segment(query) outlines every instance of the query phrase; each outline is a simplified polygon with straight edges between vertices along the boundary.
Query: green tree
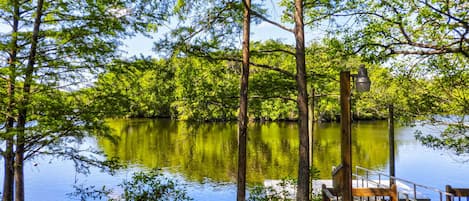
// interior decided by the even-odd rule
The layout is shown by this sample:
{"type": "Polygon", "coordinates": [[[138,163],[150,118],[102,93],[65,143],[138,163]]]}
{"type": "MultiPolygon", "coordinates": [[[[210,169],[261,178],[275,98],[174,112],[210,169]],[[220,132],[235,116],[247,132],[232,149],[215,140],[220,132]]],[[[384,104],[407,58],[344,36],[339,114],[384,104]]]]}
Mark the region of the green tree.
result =
{"type": "Polygon", "coordinates": [[[176,112],[170,107],[174,100],[174,89],[175,85],[174,68],[163,60],[153,60],[149,58],[134,58],[129,60],[114,60],[111,64],[107,65],[104,72],[98,76],[98,80],[91,89],[95,93],[101,97],[101,101],[97,103],[102,110],[107,112],[107,117],[174,117],[176,112]]]}
{"type": "Polygon", "coordinates": [[[380,55],[391,55],[395,54],[414,55],[428,55],[459,54],[467,58],[469,57],[469,46],[466,33],[469,29],[467,15],[467,3],[463,1],[429,1],[425,0],[413,1],[401,1],[387,0],[385,1],[349,1],[340,13],[334,14],[334,16],[351,16],[359,24],[358,29],[351,30],[352,34],[350,39],[356,40],[355,48],[363,48],[363,50],[380,55]]]}
{"type": "MultiPolygon", "coordinates": [[[[8,67],[4,72],[3,64],[1,73],[0,73],[6,82],[1,85],[6,86],[7,92],[4,97],[8,97],[4,101],[6,108],[2,108],[2,111],[5,111],[5,118],[0,122],[5,122],[5,133],[0,140],[4,139],[6,144],[5,151],[0,148],[0,153],[4,158],[4,175],[2,201],[8,201],[13,199],[14,171],[14,153],[13,146],[14,142],[12,130],[14,126],[15,121],[14,117],[16,116],[14,113],[16,76],[17,56],[18,50],[19,20],[20,10],[18,1],[13,1],[11,4],[10,11],[12,15],[11,32],[11,38],[9,42],[2,43],[1,47],[8,47],[9,50],[8,67]]],[[[0,5],[2,11],[7,8],[5,4],[0,5]]]]}
{"type": "Polygon", "coordinates": [[[413,112],[425,117],[423,122],[428,125],[442,126],[446,128],[438,137],[433,134],[419,132],[416,137],[426,145],[437,148],[443,148],[451,150],[458,154],[465,154],[469,153],[469,123],[467,115],[469,114],[469,93],[468,88],[469,84],[468,62],[468,58],[458,55],[446,55],[431,59],[427,64],[428,68],[424,70],[435,75],[424,87],[427,93],[422,98],[424,108],[420,111],[413,112]]]}
{"type": "Polygon", "coordinates": [[[296,198],[300,201],[305,201],[310,199],[311,188],[310,187],[310,152],[309,131],[308,124],[309,120],[308,113],[308,99],[306,77],[306,68],[305,47],[304,18],[303,20],[304,10],[304,4],[303,0],[295,0],[295,6],[294,19],[295,25],[294,32],[296,44],[295,52],[296,64],[296,81],[298,92],[297,102],[299,117],[299,155],[298,182],[296,198]]]}
{"type": "Polygon", "coordinates": [[[1,65],[2,77],[7,77],[8,107],[1,114],[6,114],[8,126],[16,121],[15,127],[11,126],[2,135],[2,139],[6,140],[6,152],[2,152],[5,162],[6,171],[4,200],[8,201],[14,199],[12,195],[11,164],[15,164],[14,172],[15,182],[15,200],[24,200],[24,186],[23,167],[24,161],[40,154],[52,154],[61,155],[75,160],[97,165],[95,160],[80,155],[76,152],[70,151],[68,142],[74,142],[70,138],[80,139],[85,134],[95,134],[100,126],[99,116],[93,108],[85,109],[82,101],[73,102],[64,101],[70,99],[60,90],[73,90],[66,85],[77,85],[82,79],[93,75],[97,69],[112,58],[118,55],[119,38],[130,36],[137,32],[150,30],[167,18],[166,12],[171,5],[171,1],[159,4],[145,1],[134,2],[130,1],[50,1],[46,0],[32,1],[0,1],[0,10],[3,25],[12,29],[1,32],[0,51],[9,57],[8,65],[1,65]],[[45,97],[63,101],[63,102],[50,105],[60,108],[42,107],[38,99],[45,103],[45,97]],[[62,111],[62,113],[54,113],[48,110],[62,111]],[[45,114],[59,115],[54,118],[45,114]],[[91,113],[80,113],[86,111],[91,113]]]}
{"type": "Polygon", "coordinates": [[[18,109],[18,120],[16,128],[18,132],[16,136],[16,146],[14,163],[15,191],[15,200],[21,201],[24,200],[24,161],[25,147],[26,139],[25,134],[27,120],[28,110],[27,106],[31,105],[30,104],[31,92],[31,86],[33,83],[33,79],[34,67],[36,63],[37,46],[39,41],[39,31],[41,24],[42,20],[44,1],[40,0],[37,3],[37,9],[36,7],[33,29],[31,39],[31,46],[29,50],[27,62],[24,74],[23,93],[20,99],[18,109]]]}
{"type": "Polygon", "coordinates": [[[464,78],[469,56],[469,45],[467,34],[469,30],[467,10],[467,1],[444,1],[438,0],[434,1],[422,0],[415,1],[411,0],[403,1],[388,0],[382,1],[347,1],[334,5],[333,10],[312,13],[317,19],[330,17],[341,27],[333,31],[343,31],[343,36],[352,51],[361,53],[372,61],[379,62],[392,58],[390,64],[396,66],[393,73],[403,74],[407,76],[397,77],[398,80],[404,77],[409,80],[402,80],[401,85],[412,87],[408,89],[399,89],[409,91],[416,100],[408,99],[408,102],[419,102],[422,104],[407,104],[407,116],[413,116],[425,119],[429,123],[447,126],[448,130],[439,137],[429,136],[421,138],[423,142],[443,147],[459,147],[457,152],[468,152],[467,140],[468,136],[467,123],[465,116],[469,113],[464,103],[467,103],[467,91],[457,89],[467,87],[467,81],[453,82],[464,78]],[[451,118],[434,118],[438,114],[450,114],[458,116],[457,121],[451,118]],[[412,90],[414,85],[418,86],[422,83],[431,83],[431,87],[417,87],[424,91],[412,90]],[[353,22],[353,28],[341,22],[353,22]],[[407,82],[414,80],[414,84],[406,84],[407,82]],[[448,140],[452,138],[459,139],[455,141],[448,140]],[[449,65],[457,67],[451,69],[449,65]],[[453,131],[453,135],[447,135],[453,131]]]}
{"type": "Polygon", "coordinates": [[[239,65],[234,63],[219,61],[207,61],[206,59],[195,57],[190,57],[186,58],[174,58],[171,62],[175,69],[175,102],[171,105],[176,108],[178,113],[178,118],[182,120],[194,120],[198,121],[203,120],[207,121],[219,120],[223,121],[236,119],[236,114],[238,93],[239,73],[239,65]]]}
{"type": "MultiPolygon", "coordinates": [[[[238,53],[232,52],[218,51],[211,55],[223,55],[235,61],[230,61],[193,56],[189,57],[185,56],[175,57],[168,60],[152,60],[148,58],[133,58],[129,60],[116,60],[107,66],[103,74],[99,75],[96,85],[93,89],[96,93],[101,95],[100,107],[107,111],[109,117],[171,117],[183,120],[209,121],[220,120],[226,121],[236,119],[236,110],[237,88],[241,66],[235,57],[238,53]]],[[[299,115],[295,112],[296,92],[294,76],[289,72],[294,71],[294,57],[288,52],[294,48],[289,45],[273,40],[262,42],[253,42],[251,49],[251,63],[254,64],[250,73],[249,98],[250,103],[249,112],[250,119],[261,120],[296,120],[299,115]]],[[[339,113],[338,100],[338,76],[339,72],[346,69],[355,71],[359,64],[364,62],[362,57],[347,54],[344,44],[336,39],[326,39],[320,42],[310,44],[306,49],[306,59],[310,65],[306,68],[309,79],[310,87],[315,90],[315,113],[319,115],[321,120],[329,121],[334,120],[339,113]]],[[[367,64],[372,72],[373,86],[371,94],[354,94],[354,119],[380,119],[386,117],[385,107],[390,101],[402,100],[399,104],[404,106],[405,95],[397,90],[399,82],[405,79],[392,76],[390,70],[376,65],[367,64]]]]}
{"type": "MultiPolygon", "coordinates": [[[[230,1],[214,2],[210,1],[203,3],[201,7],[197,3],[193,3],[192,7],[196,12],[191,13],[207,12],[206,16],[198,17],[201,15],[191,16],[186,14],[194,19],[189,26],[184,25],[173,30],[164,40],[159,42],[158,49],[170,48],[171,52],[176,52],[180,50],[184,53],[205,57],[214,58],[213,49],[220,51],[233,52],[234,43],[237,42],[233,37],[235,33],[239,33],[242,20],[241,9],[243,5],[238,2],[230,1]],[[177,35],[176,41],[172,38],[177,35]]],[[[295,55],[296,59],[296,80],[298,93],[297,98],[300,132],[299,130],[300,142],[299,156],[301,157],[299,165],[298,194],[298,200],[304,200],[309,199],[309,167],[308,163],[309,159],[308,126],[308,102],[306,88],[306,77],[305,50],[304,31],[303,10],[304,6],[303,1],[299,0],[285,4],[294,8],[286,15],[294,16],[292,20],[295,24],[295,28],[291,29],[270,20],[263,16],[258,6],[253,5],[251,10],[255,18],[264,20],[292,33],[296,41],[295,55]]],[[[215,55],[217,59],[235,61],[240,61],[239,57],[228,57],[225,55],[215,55]]],[[[274,70],[273,66],[264,65],[264,66],[274,70]]]]}
{"type": "Polygon", "coordinates": [[[291,72],[294,71],[294,57],[291,53],[294,47],[277,41],[270,40],[263,42],[253,42],[252,49],[251,59],[254,64],[251,79],[250,91],[251,91],[250,113],[253,119],[262,120],[295,120],[299,117],[295,111],[295,100],[296,92],[294,76],[291,72]]]}

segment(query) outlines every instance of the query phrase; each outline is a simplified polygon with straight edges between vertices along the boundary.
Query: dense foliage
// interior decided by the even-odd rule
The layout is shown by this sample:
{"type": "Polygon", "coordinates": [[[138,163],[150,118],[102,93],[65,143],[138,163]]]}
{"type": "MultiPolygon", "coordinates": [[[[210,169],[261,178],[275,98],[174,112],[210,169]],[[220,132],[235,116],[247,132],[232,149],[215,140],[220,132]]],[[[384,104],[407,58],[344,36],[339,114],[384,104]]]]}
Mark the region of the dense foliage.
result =
{"type": "MultiPolygon", "coordinates": [[[[74,160],[79,170],[84,170],[91,165],[103,166],[95,155],[100,151],[69,146],[80,142],[87,136],[108,134],[103,119],[107,117],[165,117],[184,120],[209,121],[222,121],[235,120],[238,113],[241,61],[238,37],[241,31],[243,2],[235,0],[206,0],[202,1],[168,0],[164,1],[134,0],[65,1],[41,0],[34,1],[0,0],[0,119],[0,153],[4,159],[5,173],[3,200],[13,200],[13,190],[17,200],[24,200],[23,163],[43,153],[74,160]],[[155,45],[155,50],[165,53],[165,59],[138,58],[122,59],[119,50],[122,39],[138,34],[149,36],[165,23],[169,23],[167,34],[161,34],[155,45]],[[86,85],[89,78],[97,80],[92,86],[86,85]]],[[[340,71],[347,70],[355,73],[358,66],[363,63],[368,67],[373,84],[371,93],[353,93],[352,110],[354,119],[379,119],[387,116],[386,105],[394,104],[398,116],[411,122],[425,123],[444,127],[445,131],[437,135],[419,134],[418,138],[430,146],[451,149],[458,153],[469,153],[469,126],[467,118],[469,111],[469,42],[468,38],[469,26],[468,2],[460,0],[453,1],[433,0],[355,0],[339,1],[281,0],[283,24],[269,20],[262,1],[252,6],[253,23],[266,22],[292,34],[296,42],[295,47],[275,40],[251,43],[248,116],[252,120],[299,120],[301,127],[300,136],[306,137],[306,89],[309,97],[311,118],[317,121],[338,120],[339,109],[338,96],[338,76],[340,71]],[[305,24],[314,28],[324,25],[324,20],[330,20],[321,42],[313,42],[304,48],[303,27],[303,12],[305,24]],[[306,73],[303,73],[306,58],[306,73]]]]}
{"type": "MultiPolygon", "coordinates": [[[[102,96],[101,108],[107,110],[110,117],[170,117],[183,120],[214,121],[220,121],[235,120],[237,116],[239,76],[241,63],[236,61],[210,59],[191,56],[187,57],[175,57],[168,60],[158,60],[146,58],[134,58],[124,61],[115,61],[108,65],[105,72],[99,77],[93,90],[102,96]]],[[[267,54],[262,49],[285,48],[292,48],[288,45],[275,41],[267,41],[262,43],[254,43],[252,61],[262,67],[255,67],[251,70],[249,115],[252,120],[295,120],[297,116],[295,100],[296,92],[294,79],[289,72],[294,70],[294,56],[279,52],[267,54]],[[262,68],[263,64],[276,66],[276,69],[262,68]]],[[[308,73],[314,82],[309,82],[310,92],[314,91],[314,97],[315,119],[323,121],[337,120],[340,111],[338,100],[339,89],[338,76],[340,71],[348,69],[354,72],[362,61],[357,56],[348,56],[344,51],[344,47],[338,40],[326,40],[322,43],[315,43],[308,46],[307,59],[311,64],[307,66],[308,73]]],[[[354,116],[359,119],[380,119],[386,117],[386,104],[399,99],[395,93],[399,83],[398,79],[393,79],[390,70],[376,65],[369,65],[373,87],[370,94],[354,94],[354,116]]],[[[219,52],[218,54],[234,55],[230,52],[219,52]]]]}
{"type": "Polygon", "coordinates": [[[369,61],[388,64],[394,70],[393,79],[401,80],[396,93],[401,94],[394,98],[396,105],[401,111],[399,115],[411,120],[419,119],[430,125],[446,128],[443,133],[422,133],[417,136],[425,143],[436,148],[448,148],[460,153],[469,153],[469,129],[467,117],[469,113],[468,102],[467,80],[469,63],[469,42],[468,38],[469,28],[468,1],[422,0],[382,0],[378,1],[358,0],[336,1],[322,1],[318,4],[311,3],[312,9],[308,9],[308,15],[315,26],[325,19],[335,26],[328,26],[327,32],[343,39],[349,51],[359,54],[369,61]],[[446,118],[438,118],[441,114],[450,116],[446,118]]]}
{"type": "Polygon", "coordinates": [[[170,1],[159,3],[144,0],[138,1],[129,1],[125,0],[113,1],[104,0],[94,1],[79,0],[71,1],[40,0],[34,1],[0,0],[0,75],[2,96],[0,142],[0,153],[4,159],[4,176],[2,200],[7,201],[15,200],[24,201],[24,162],[40,155],[46,154],[73,160],[78,170],[85,170],[91,166],[103,167],[108,164],[98,157],[99,151],[80,146],[84,137],[109,134],[103,125],[103,112],[94,101],[100,95],[76,90],[85,86],[87,79],[93,78],[100,71],[102,66],[121,54],[118,50],[122,40],[137,33],[147,34],[153,32],[162,21],[166,22],[174,2],[170,1]]]}

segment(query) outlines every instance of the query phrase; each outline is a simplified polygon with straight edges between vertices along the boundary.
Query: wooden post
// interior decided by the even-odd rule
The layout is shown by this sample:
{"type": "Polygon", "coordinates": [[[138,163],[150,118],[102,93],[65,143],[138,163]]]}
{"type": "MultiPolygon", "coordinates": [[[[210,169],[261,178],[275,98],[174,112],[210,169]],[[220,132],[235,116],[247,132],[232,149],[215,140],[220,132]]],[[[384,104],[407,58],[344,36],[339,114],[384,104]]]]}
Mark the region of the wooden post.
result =
{"type": "Polygon", "coordinates": [[[341,154],[343,170],[343,178],[342,201],[353,201],[352,190],[352,164],[351,129],[351,107],[350,102],[351,98],[350,75],[350,71],[345,71],[340,73],[340,91],[341,113],[341,154]]]}
{"type": "Polygon", "coordinates": [[[456,197],[460,198],[458,200],[461,200],[461,197],[464,197],[469,198],[469,188],[454,188],[449,185],[446,185],[446,193],[450,193],[448,194],[446,194],[446,201],[453,201],[457,200],[455,198],[456,197]]]}
{"type": "MultiPolygon", "coordinates": [[[[390,104],[388,109],[389,109],[388,125],[389,137],[389,144],[390,164],[390,176],[396,177],[395,176],[395,150],[394,143],[395,139],[394,138],[394,108],[392,104],[390,104]]],[[[394,179],[392,177],[390,180],[390,186],[395,183],[394,179]]]]}
{"type": "Polygon", "coordinates": [[[398,201],[398,197],[397,186],[396,184],[392,184],[391,187],[391,201],[398,201]]]}
{"type": "Polygon", "coordinates": [[[327,196],[325,190],[326,192],[327,188],[325,184],[322,184],[321,188],[322,186],[322,194],[321,192],[322,196],[322,201],[329,201],[329,200],[327,196]]]}
{"type": "MultiPolygon", "coordinates": [[[[453,194],[452,189],[453,188],[449,185],[446,185],[445,188],[446,188],[446,192],[449,193],[453,194]]],[[[447,194],[446,197],[446,201],[452,201],[452,196],[447,194]]]]}

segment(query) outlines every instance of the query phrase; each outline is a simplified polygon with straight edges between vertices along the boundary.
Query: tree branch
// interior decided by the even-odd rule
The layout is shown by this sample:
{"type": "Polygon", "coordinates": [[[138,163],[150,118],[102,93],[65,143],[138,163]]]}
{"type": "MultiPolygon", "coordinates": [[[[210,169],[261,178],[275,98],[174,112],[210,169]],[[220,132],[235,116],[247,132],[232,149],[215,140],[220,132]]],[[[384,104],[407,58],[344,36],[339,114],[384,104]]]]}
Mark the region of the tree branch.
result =
{"type": "Polygon", "coordinates": [[[251,13],[255,16],[261,19],[266,22],[286,31],[291,32],[289,33],[294,33],[294,30],[285,26],[281,24],[271,20],[267,18],[261,14],[251,9],[251,13]]]}
{"type": "MultiPolygon", "coordinates": [[[[262,68],[279,72],[288,76],[291,78],[295,78],[295,75],[292,73],[286,70],[276,67],[265,64],[260,64],[252,62],[250,62],[250,65],[257,67],[258,67],[262,68]]],[[[241,59],[233,58],[219,58],[219,60],[232,61],[238,62],[242,62],[242,60],[241,59]]]]}
{"type": "Polygon", "coordinates": [[[252,65],[258,67],[267,69],[279,72],[284,74],[292,78],[296,77],[295,76],[294,74],[288,71],[281,69],[277,67],[272,66],[264,64],[259,64],[251,62],[250,61],[250,65],[252,65]]]}
{"type": "Polygon", "coordinates": [[[342,14],[334,14],[331,16],[336,17],[349,17],[357,15],[368,15],[378,17],[385,21],[396,24],[399,24],[399,22],[397,22],[388,18],[387,18],[383,15],[377,13],[369,12],[368,12],[359,11],[350,13],[342,14]]]}
{"type": "MultiPolygon", "coordinates": [[[[419,1],[422,3],[438,13],[443,15],[449,18],[450,19],[454,20],[459,23],[461,23],[467,30],[469,27],[469,26],[468,22],[461,19],[457,18],[453,15],[446,13],[439,9],[438,9],[429,3],[428,4],[428,0],[424,0],[426,1],[419,1]]],[[[449,12],[450,9],[448,9],[448,12],[449,12]]]]}
{"type": "Polygon", "coordinates": [[[253,50],[250,52],[255,53],[273,53],[278,52],[285,53],[290,55],[295,56],[295,53],[284,49],[272,49],[270,50],[257,50],[259,51],[253,50]]]}
{"type": "Polygon", "coordinates": [[[390,48],[389,50],[391,51],[390,54],[394,54],[417,55],[438,55],[450,53],[461,53],[465,54],[462,52],[458,50],[460,49],[450,49],[432,50],[397,50],[390,48]]]}
{"type": "Polygon", "coordinates": [[[284,100],[296,102],[296,99],[288,97],[282,96],[257,96],[253,95],[255,96],[250,96],[250,98],[257,99],[282,99],[284,100]]]}
{"type": "MultiPolygon", "coordinates": [[[[198,57],[205,58],[209,60],[216,61],[227,61],[242,62],[242,59],[231,57],[214,57],[209,54],[210,53],[199,51],[199,53],[198,55],[196,51],[189,51],[192,53],[196,56],[198,57]]],[[[276,71],[285,75],[286,75],[291,78],[295,79],[295,77],[296,75],[286,70],[273,66],[272,66],[265,64],[260,64],[252,62],[249,62],[249,64],[253,66],[262,68],[270,70],[276,71]]]]}

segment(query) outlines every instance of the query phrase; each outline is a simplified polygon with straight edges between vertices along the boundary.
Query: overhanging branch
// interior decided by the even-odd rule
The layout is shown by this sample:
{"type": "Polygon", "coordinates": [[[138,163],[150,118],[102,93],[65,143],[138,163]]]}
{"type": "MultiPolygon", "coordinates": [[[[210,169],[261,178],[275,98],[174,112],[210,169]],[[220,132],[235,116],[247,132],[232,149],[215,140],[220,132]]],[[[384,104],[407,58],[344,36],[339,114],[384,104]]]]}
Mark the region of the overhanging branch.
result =
{"type": "MultiPolygon", "coordinates": [[[[224,57],[220,56],[218,57],[214,57],[209,54],[210,53],[204,52],[200,52],[198,55],[197,52],[191,52],[196,55],[195,56],[208,59],[208,60],[215,61],[227,61],[242,62],[242,59],[233,57],[228,57],[230,56],[224,57]]],[[[265,64],[262,64],[251,62],[248,63],[253,66],[270,70],[276,71],[285,75],[293,79],[295,79],[295,74],[292,73],[286,70],[273,66],[265,64]]]]}
{"type": "Polygon", "coordinates": [[[284,100],[296,102],[296,99],[290,97],[280,96],[251,96],[248,98],[259,99],[282,99],[284,100]]]}
{"type": "Polygon", "coordinates": [[[261,50],[255,51],[257,50],[250,51],[253,53],[273,53],[278,52],[285,53],[290,55],[295,56],[295,53],[284,49],[272,49],[270,50],[261,50]]]}
{"type": "Polygon", "coordinates": [[[271,24],[279,28],[289,32],[292,33],[294,33],[294,30],[285,26],[281,24],[271,20],[259,13],[251,9],[251,13],[255,16],[270,24],[271,24]]]}

